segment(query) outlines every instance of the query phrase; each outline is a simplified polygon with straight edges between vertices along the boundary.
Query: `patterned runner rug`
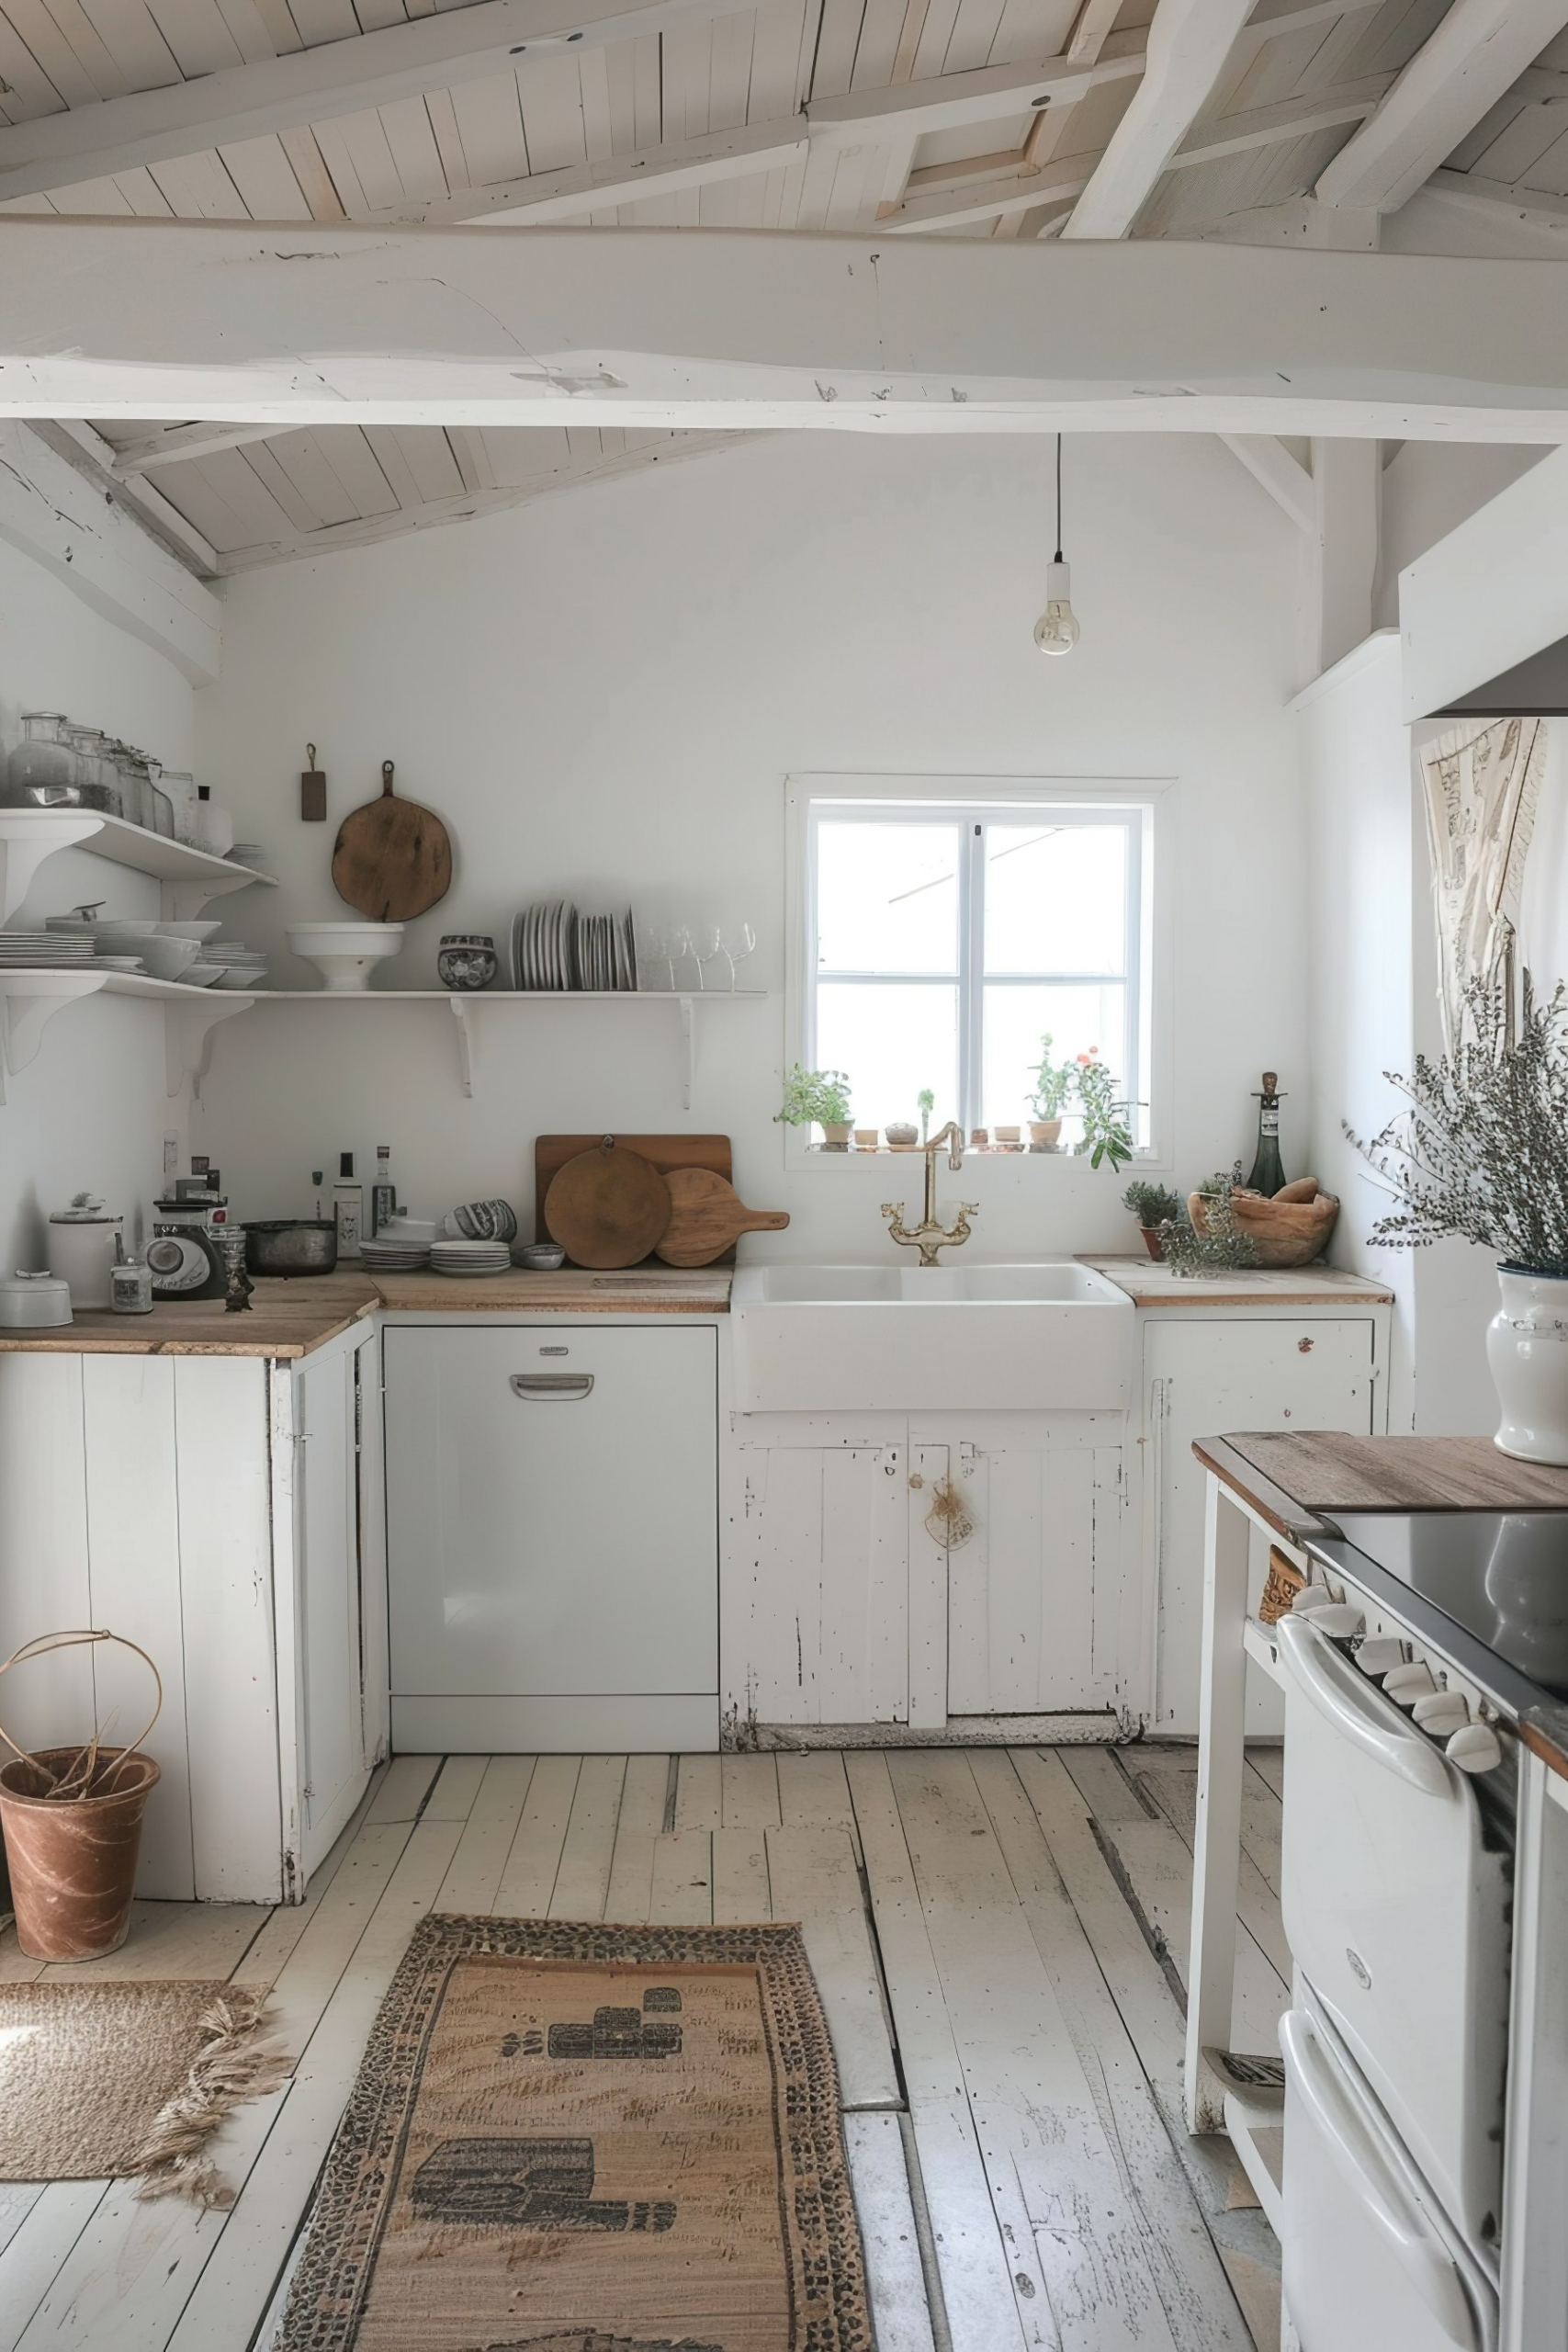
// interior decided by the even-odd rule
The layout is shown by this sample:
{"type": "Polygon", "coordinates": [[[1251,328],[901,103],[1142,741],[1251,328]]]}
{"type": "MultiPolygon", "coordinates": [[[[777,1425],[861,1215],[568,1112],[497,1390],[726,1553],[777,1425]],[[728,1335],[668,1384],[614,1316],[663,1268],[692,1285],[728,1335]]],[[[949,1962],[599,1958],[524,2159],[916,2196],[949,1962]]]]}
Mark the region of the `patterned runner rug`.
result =
{"type": "Polygon", "coordinates": [[[419,1927],[383,2006],[328,2164],[276,2352],[867,2352],[873,2345],[829,2032],[796,1928],[638,1928],[433,1916],[419,1927]]]}

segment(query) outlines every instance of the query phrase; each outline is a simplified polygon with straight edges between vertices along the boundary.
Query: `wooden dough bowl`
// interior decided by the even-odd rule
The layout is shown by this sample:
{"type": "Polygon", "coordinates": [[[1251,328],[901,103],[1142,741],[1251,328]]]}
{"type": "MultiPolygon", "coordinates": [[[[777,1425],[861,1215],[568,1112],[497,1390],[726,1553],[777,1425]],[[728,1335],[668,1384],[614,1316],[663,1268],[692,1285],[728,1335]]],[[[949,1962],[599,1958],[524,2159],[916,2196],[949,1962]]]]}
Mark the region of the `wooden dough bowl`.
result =
{"type": "MultiPolygon", "coordinates": [[[[1337,1222],[1340,1205],[1338,1198],[1318,1189],[1314,1179],[1297,1180],[1272,1199],[1244,1189],[1231,1193],[1231,1205],[1237,1226],[1254,1243],[1258,1266],[1269,1269],[1300,1267],[1321,1257],[1337,1222]]],[[[1194,1193],[1189,1199],[1189,1214],[1197,1231],[1206,1232],[1203,1194],[1194,1193]]]]}

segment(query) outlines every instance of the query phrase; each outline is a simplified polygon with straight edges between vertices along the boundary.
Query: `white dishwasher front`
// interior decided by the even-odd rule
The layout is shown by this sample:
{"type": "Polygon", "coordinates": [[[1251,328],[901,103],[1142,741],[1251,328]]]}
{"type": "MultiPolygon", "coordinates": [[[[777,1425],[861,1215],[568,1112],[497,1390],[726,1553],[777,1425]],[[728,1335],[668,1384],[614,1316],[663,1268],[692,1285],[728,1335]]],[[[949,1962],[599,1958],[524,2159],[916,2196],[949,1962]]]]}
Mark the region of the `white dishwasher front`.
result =
{"type": "Polygon", "coordinates": [[[712,1327],[512,1325],[479,1329],[467,1318],[462,1326],[390,1327],[384,1336],[392,1743],[401,1752],[713,1749],[718,1745],[716,1333],[712,1327]]]}

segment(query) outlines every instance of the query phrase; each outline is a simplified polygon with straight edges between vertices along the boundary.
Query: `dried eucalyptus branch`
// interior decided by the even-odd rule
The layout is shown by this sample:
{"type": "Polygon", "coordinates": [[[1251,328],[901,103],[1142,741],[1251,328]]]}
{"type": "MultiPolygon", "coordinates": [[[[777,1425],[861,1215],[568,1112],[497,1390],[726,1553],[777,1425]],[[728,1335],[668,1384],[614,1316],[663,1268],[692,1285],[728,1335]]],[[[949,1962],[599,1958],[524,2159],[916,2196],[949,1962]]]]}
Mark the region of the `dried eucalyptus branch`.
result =
{"type": "Polygon", "coordinates": [[[1418,1247],[1456,1237],[1484,1247],[1511,1268],[1568,1279],[1568,995],[1561,982],[1550,999],[1539,1003],[1528,972],[1524,975],[1522,1015],[1514,1035],[1506,979],[1474,981],[1464,990],[1469,1029],[1450,1052],[1433,1058],[1417,1055],[1411,1078],[1384,1073],[1409,1103],[1378,1136],[1364,1141],[1345,1123],[1344,1131],[1404,1205],[1375,1225],[1370,1238],[1386,1247],[1418,1247]]]}

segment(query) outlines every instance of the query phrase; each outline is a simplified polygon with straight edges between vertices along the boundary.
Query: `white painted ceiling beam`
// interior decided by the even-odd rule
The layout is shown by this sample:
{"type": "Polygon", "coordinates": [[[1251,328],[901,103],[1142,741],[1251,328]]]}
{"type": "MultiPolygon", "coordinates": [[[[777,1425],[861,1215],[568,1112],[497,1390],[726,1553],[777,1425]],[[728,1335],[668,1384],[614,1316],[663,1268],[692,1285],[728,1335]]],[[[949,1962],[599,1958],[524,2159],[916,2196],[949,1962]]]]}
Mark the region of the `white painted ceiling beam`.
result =
{"type": "Polygon", "coordinates": [[[0,128],[0,200],[30,195],[310,123],[329,119],[506,71],[517,57],[654,33],[680,18],[720,17],[734,0],[478,0],[476,5],[455,7],[326,44],[0,128]]]}
{"type": "Polygon", "coordinates": [[[1404,67],[1379,109],[1334,158],[1318,179],[1316,193],[1325,203],[1388,211],[1402,207],[1506,91],[1568,20],[1568,0],[1455,0],[1427,41],[1404,67]]]}
{"type": "Polygon", "coordinates": [[[778,427],[884,432],[1151,430],[1554,442],[1568,439],[1568,283],[1549,261],[1462,260],[1150,241],[1103,246],[732,232],[412,229],[243,224],[12,216],[0,233],[0,414],[319,424],[608,424],[705,430],[778,427]]]}
{"type": "Polygon", "coordinates": [[[1492,181],[1471,174],[1440,169],[1425,184],[1423,192],[1485,214],[1506,214],[1508,219],[1534,227],[1561,231],[1568,227],[1568,198],[1536,189],[1492,181]]]}
{"type": "Polygon", "coordinates": [[[1158,0],[1149,29],[1145,73],[1062,232],[1063,239],[1121,239],[1128,234],[1139,211],[1215,90],[1235,40],[1247,22],[1253,0],[1158,0]]]}
{"type": "Polygon", "coordinates": [[[170,659],[194,684],[210,684],[219,675],[221,609],[217,596],[36,433],[17,423],[0,421],[0,537],[35,560],[97,613],[170,659]]]}
{"type": "Polygon", "coordinates": [[[1318,521],[1317,505],[1312,474],[1275,435],[1222,435],[1226,447],[1286,514],[1302,531],[1315,532],[1318,521]]]}
{"type": "MultiPolygon", "coordinates": [[[[151,483],[136,477],[121,478],[116,469],[117,452],[107,440],[84,419],[35,419],[32,429],[102,492],[148,530],[197,579],[210,579],[218,570],[218,555],[209,541],[151,483]]],[[[226,428],[259,437],[276,427],[226,428]]]]}
{"type": "Polygon", "coordinates": [[[1089,89],[1109,81],[1136,77],[1145,70],[1145,53],[1141,35],[1131,44],[1086,62],[1058,58],[1031,71],[1012,64],[981,69],[811,102],[807,108],[813,144],[853,145],[953,130],[1050,105],[1064,108],[1076,104],[1089,89]]]}
{"type": "Polygon", "coordinates": [[[206,422],[192,422],[164,428],[160,432],[116,446],[101,443],[107,456],[107,469],[123,483],[175,461],[215,455],[266,437],[276,427],[251,424],[217,424],[206,422]]]}

